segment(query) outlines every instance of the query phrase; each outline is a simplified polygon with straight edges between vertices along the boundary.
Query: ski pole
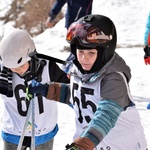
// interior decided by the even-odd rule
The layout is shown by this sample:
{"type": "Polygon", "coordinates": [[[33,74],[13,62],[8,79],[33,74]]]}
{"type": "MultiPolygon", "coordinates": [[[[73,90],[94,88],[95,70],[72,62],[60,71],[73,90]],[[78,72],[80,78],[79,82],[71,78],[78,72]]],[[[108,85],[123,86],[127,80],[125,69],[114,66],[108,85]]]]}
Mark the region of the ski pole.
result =
{"type": "Polygon", "coordinates": [[[35,101],[33,97],[31,101],[32,107],[32,130],[31,143],[31,150],[35,150],[35,127],[34,129],[35,123],[35,101]]]}
{"type": "MultiPolygon", "coordinates": [[[[35,128],[34,130],[35,124],[35,103],[34,99],[35,95],[33,95],[32,100],[31,98],[30,102],[26,118],[24,126],[19,142],[17,149],[17,150],[21,150],[22,145],[25,134],[26,129],[28,124],[29,118],[31,114],[32,111],[32,129],[31,144],[31,150],[35,150],[35,128]]],[[[41,59],[40,64],[37,70],[35,72],[35,67],[31,73],[31,75],[26,78],[26,88],[27,86],[27,81],[32,80],[32,86],[37,86],[42,79],[42,74],[45,64],[46,66],[46,61],[42,60],[41,59]]],[[[26,91],[27,94],[29,92],[27,91],[26,91]]],[[[26,89],[28,90],[28,88],[26,89]]]]}
{"type": "MultiPolygon", "coordinates": [[[[32,107],[32,130],[31,143],[31,150],[35,150],[35,97],[34,99],[35,95],[34,95],[31,101],[32,107]]],[[[39,82],[37,82],[34,80],[32,80],[32,86],[38,86],[39,84],[39,82]]],[[[41,76],[40,75],[40,77],[41,77],[41,76]]]]}
{"type": "Polygon", "coordinates": [[[27,125],[28,125],[28,121],[30,116],[32,107],[31,108],[31,103],[30,101],[29,107],[26,118],[24,126],[20,139],[17,149],[17,150],[21,150],[22,145],[25,133],[27,125]]]}
{"type": "MultiPolygon", "coordinates": [[[[35,132],[34,128],[35,124],[35,101],[34,103],[35,99],[34,101],[34,95],[30,102],[26,118],[24,126],[20,139],[17,149],[17,150],[21,150],[22,145],[26,129],[28,124],[29,118],[31,115],[32,119],[32,129],[31,144],[31,150],[35,150],[35,132]],[[32,111],[32,115],[31,113],[32,111]]],[[[35,84],[35,82],[36,81],[32,80],[32,84],[35,84]]],[[[36,83],[37,85],[39,84],[37,83],[36,83]]]]}

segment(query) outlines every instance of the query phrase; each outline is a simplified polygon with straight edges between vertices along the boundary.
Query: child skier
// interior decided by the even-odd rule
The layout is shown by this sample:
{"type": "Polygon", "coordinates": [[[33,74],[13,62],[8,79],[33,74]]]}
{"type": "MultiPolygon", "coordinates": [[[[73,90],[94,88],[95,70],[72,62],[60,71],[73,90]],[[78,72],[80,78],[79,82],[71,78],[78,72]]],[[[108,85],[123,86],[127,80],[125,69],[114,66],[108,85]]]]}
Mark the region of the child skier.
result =
{"type": "MultiPolygon", "coordinates": [[[[21,29],[15,29],[12,31],[2,39],[0,46],[0,55],[1,59],[0,72],[0,89],[1,97],[3,101],[3,110],[4,110],[2,118],[2,137],[4,141],[4,150],[16,150],[21,136],[28,110],[30,101],[30,93],[26,93],[28,84],[30,84],[32,79],[38,79],[38,81],[42,83],[49,82],[59,82],[68,83],[69,81],[66,74],[57,66],[55,62],[48,60],[48,56],[37,54],[34,42],[30,36],[27,32],[21,29]]],[[[35,99],[35,125],[34,123],[35,131],[35,149],[38,150],[44,149],[45,150],[53,150],[53,140],[58,130],[57,119],[57,104],[51,101],[46,101],[45,98],[40,95],[38,95],[34,97],[35,99]]],[[[31,128],[32,127],[31,120],[32,119],[30,116],[25,134],[24,140],[22,145],[22,149],[26,149],[26,148],[31,146],[31,135],[32,137],[31,128]]]]}
{"type": "Polygon", "coordinates": [[[131,78],[130,68],[126,64],[124,60],[115,52],[117,37],[115,26],[113,22],[108,17],[100,15],[88,15],[83,17],[69,27],[67,35],[67,41],[70,43],[71,51],[75,56],[74,62],[74,66],[71,71],[70,78],[70,94],[68,85],[58,83],[42,84],[34,87],[30,84],[29,89],[32,93],[40,93],[48,99],[52,99],[60,102],[72,104],[76,115],[76,132],[74,136],[73,144],[65,146],[67,150],[138,150],[146,150],[147,145],[142,125],[141,124],[140,117],[136,108],[130,92],[128,84],[131,78]]]}

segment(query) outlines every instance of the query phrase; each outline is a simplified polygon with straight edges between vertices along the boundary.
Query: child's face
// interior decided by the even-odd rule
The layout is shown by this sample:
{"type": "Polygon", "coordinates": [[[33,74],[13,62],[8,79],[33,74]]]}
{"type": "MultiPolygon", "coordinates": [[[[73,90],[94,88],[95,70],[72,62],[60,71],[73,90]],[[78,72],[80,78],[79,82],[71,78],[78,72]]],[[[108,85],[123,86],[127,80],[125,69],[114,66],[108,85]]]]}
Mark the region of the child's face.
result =
{"type": "Polygon", "coordinates": [[[82,67],[85,71],[89,71],[92,67],[97,57],[97,50],[96,49],[92,49],[84,50],[77,49],[77,58],[82,67]]]}
{"type": "Polygon", "coordinates": [[[16,73],[22,75],[28,70],[29,66],[29,62],[27,62],[21,66],[17,68],[10,68],[11,71],[16,73]]]}

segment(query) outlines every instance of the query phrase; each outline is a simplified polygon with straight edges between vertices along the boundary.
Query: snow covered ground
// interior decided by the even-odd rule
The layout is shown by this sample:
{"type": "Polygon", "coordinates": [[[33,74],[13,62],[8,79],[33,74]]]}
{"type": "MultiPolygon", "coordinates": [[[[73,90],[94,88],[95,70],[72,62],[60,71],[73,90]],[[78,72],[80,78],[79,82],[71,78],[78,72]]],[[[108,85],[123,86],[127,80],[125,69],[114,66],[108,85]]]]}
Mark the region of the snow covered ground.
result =
{"type": "MultiPolygon", "coordinates": [[[[117,49],[116,48],[116,52],[122,56],[131,69],[132,77],[130,84],[130,89],[133,96],[141,117],[141,119],[144,129],[149,149],[150,149],[150,110],[146,110],[146,106],[150,100],[150,66],[146,66],[144,63],[143,56],[144,54],[142,46],[143,46],[143,39],[146,21],[148,13],[150,10],[150,2],[146,0],[114,0],[94,0],[93,7],[93,14],[100,14],[105,15],[111,18],[115,24],[117,28],[118,38],[118,45],[122,47],[117,49]]],[[[45,32],[34,38],[38,52],[52,56],[57,58],[61,58],[63,61],[70,54],[65,51],[61,51],[64,46],[68,46],[68,44],[65,40],[65,36],[66,30],[64,27],[64,19],[62,19],[54,28],[45,30],[45,32]]],[[[58,104],[59,110],[59,119],[58,117],[59,131],[56,136],[54,146],[54,150],[64,149],[64,147],[66,144],[71,142],[72,136],[74,132],[74,114],[73,110],[69,107],[63,104],[58,104]]],[[[6,32],[12,27],[9,25],[4,25],[0,34],[4,31],[6,32]]],[[[0,149],[2,149],[2,140],[0,137],[0,149]]],[[[2,108],[0,103],[0,112],[2,108]]]]}

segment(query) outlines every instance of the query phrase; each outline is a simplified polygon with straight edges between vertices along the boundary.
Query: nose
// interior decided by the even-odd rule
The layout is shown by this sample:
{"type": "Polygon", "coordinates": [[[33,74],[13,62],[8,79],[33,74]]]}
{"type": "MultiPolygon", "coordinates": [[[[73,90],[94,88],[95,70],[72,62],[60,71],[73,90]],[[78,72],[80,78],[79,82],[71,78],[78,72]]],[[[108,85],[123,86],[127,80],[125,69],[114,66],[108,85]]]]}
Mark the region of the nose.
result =
{"type": "Polygon", "coordinates": [[[85,53],[82,57],[82,60],[84,60],[88,61],[89,59],[89,58],[85,53]]]}

